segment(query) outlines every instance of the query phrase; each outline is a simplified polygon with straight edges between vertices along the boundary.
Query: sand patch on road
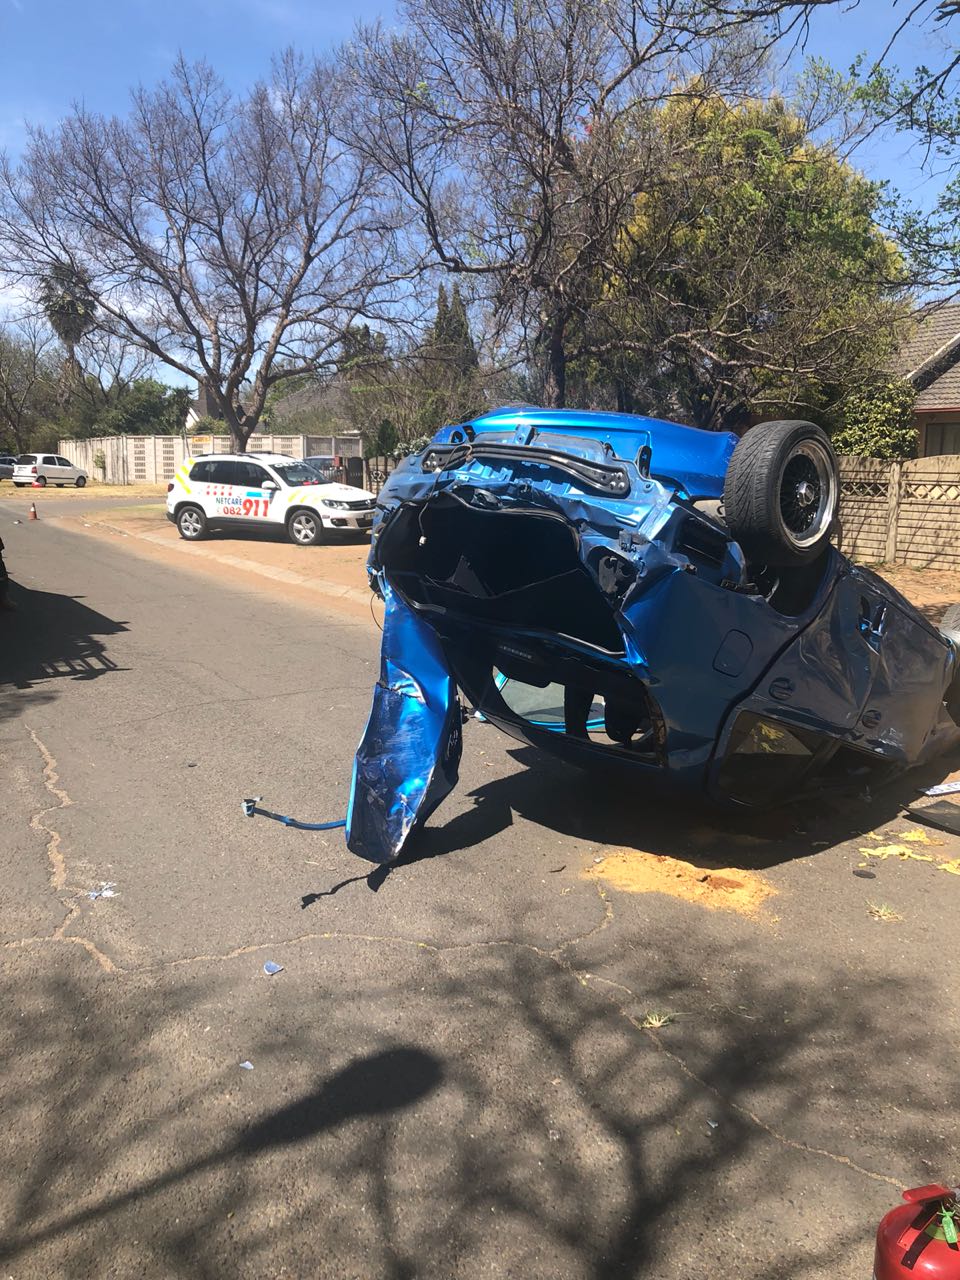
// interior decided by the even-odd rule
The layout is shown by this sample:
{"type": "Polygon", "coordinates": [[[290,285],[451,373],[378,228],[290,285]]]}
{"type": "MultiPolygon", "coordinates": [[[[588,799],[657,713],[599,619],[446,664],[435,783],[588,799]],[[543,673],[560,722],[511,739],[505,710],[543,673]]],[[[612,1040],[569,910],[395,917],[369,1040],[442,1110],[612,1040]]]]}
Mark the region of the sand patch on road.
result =
{"type": "Polygon", "coordinates": [[[714,910],[725,910],[748,916],[757,914],[765,901],[778,891],[756,872],[735,868],[707,869],[672,857],[635,850],[619,849],[606,853],[600,862],[587,867],[583,873],[586,878],[602,880],[611,887],[630,893],[662,893],[714,910]]]}

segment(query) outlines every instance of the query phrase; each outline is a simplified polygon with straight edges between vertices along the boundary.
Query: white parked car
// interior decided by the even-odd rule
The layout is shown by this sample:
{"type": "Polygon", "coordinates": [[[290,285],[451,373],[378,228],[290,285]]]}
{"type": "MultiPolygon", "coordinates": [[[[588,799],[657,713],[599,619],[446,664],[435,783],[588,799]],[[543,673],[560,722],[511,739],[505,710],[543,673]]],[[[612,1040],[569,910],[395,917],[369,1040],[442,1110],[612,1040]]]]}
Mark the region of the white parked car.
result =
{"type": "Polygon", "coordinates": [[[376,500],[372,493],[354,487],[325,481],[320,474],[304,462],[285,455],[269,454],[216,454],[185,461],[168,487],[166,510],[168,519],[175,523],[183,539],[198,540],[211,530],[235,528],[283,527],[292,543],[309,546],[323,540],[325,530],[368,532],[372,524],[376,500]]]}
{"type": "Polygon", "coordinates": [[[83,488],[88,478],[88,473],[62,456],[42,453],[22,453],[18,458],[12,474],[13,483],[18,487],[37,484],[43,487],[49,484],[62,487],[68,484],[83,488]]]}

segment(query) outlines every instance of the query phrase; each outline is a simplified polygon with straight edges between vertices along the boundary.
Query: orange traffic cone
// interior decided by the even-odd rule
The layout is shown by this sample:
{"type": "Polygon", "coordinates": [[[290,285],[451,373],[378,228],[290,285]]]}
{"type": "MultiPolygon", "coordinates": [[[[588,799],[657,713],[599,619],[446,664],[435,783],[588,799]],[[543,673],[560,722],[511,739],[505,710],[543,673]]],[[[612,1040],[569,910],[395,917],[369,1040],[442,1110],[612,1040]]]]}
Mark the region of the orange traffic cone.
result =
{"type": "Polygon", "coordinates": [[[28,514],[28,520],[36,520],[38,519],[36,507],[34,503],[31,503],[28,514]]]}

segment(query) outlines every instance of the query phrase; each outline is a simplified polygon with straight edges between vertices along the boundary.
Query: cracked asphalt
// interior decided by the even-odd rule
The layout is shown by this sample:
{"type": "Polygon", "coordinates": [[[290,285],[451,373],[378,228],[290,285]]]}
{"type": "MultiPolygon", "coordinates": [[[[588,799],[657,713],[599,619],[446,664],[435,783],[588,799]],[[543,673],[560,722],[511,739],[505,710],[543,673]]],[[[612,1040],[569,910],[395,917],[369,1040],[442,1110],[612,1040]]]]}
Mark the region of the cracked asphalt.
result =
{"type": "MultiPolygon", "coordinates": [[[[473,720],[467,724],[461,786],[433,818],[411,861],[382,875],[349,855],[340,832],[304,832],[240,813],[243,795],[308,821],[343,816],[351,762],[379,666],[373,622],[254,580],[182,572],[181,560],[80,533],[46,494],[39,522],[14,526],[12,510],[0,517],[18,612],[0,616],[0,784],[6,818],[1,852],[0,1263],[9,1277],[334,1277],[471,1280],[475,1277],[862,1280],[871,1274],[873,1230],[904,1187],[959,1177],[956,1089],[958,1022],[953,977],[960,876],[942,873],[960,841],[917,827],[899,814],[914,780],[869,801],[823,801],[741,826],[650,803],[526,750],[473,720]],[[776,892],[751,916],[660,893],[624,893],[596,873],[613,849],[653,863],[764,878],[776,892]],[[872,919],[875,903],[886,903],[900,920],[872,919]]],[[[938,781],[960,762],[952,759],[919,780],[938,781]]]]}

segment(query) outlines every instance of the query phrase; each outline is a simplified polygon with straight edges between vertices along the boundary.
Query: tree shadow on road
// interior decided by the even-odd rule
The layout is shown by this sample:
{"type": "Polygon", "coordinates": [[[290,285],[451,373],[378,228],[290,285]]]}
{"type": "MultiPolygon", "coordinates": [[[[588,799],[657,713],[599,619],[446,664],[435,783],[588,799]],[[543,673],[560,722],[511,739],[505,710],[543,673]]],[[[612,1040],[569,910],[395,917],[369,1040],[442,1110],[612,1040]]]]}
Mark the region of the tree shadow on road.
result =
{"type": "Polygon", "coordinates": [[[55,691],[51,686],[39,691],[36,686],[60,679],[90,681],[120,669],[110,657],[103,639],[127,630],[126,624],[109,618],[84,604],[82,598],[35,590],[11,583],[10,598],[17,610],[0,615],[0,632],[3,648],[3,663],[0,669],[0,720],[21,714],[27,704],[54,699],[55,691]]]}
{"type": "MultiPolygon", "coordinates": [[[[815,979],[784,981],[758,946],[737,955],[736,989],[743,1014],[715,1011],[693,984],[685,957],[649,991],[637,953],[634,978],[640,1000],[692,1013],[659,1032],[643,1031],[622,993],[521,947],[452,948],[446,955],[368,941],[341,987],[308,978],[251,1048],[255,1073],[212,1067],[202,1022],[228,1011],[219,1034],[229,1039],[248,1019],[252,1008],[202,970],[191,982],[111,980],[84,984],[64,974],[20,986],[2,1011],[5,1125],[0,1137],[7,1211],[0,1254],[19,1274],[181,1276],[346,1275],[394,1279],[523,1275],[566,1280],[628,1280],[635,1277],[776,1275],[781,1280],[868,1271],[871,1227],[898,1194],[887,1178],[929,1181],[928,1165],[945,1158],[957,1124],[942,1108],[952,1084],[952,1048],[928,1036],[907,1105],[885,1107],[878,1125],[878,1090],[902,1083],[901,1065],[918,1050],[913,1025],[890,1017],[890,1007],[922,1007],[927,985],[862,975],[855,982],[825,965],[815,979]]],[[[726,955],[698,957],[705,973],[720,971],[726,955]]]]}

